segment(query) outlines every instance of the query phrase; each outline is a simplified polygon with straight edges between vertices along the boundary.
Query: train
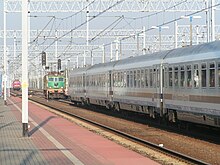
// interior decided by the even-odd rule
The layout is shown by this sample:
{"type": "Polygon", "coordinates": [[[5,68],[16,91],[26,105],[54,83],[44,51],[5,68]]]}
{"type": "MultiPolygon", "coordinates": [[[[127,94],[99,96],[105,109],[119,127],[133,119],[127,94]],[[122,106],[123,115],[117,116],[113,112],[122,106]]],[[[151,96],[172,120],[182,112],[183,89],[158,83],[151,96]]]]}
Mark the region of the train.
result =
{"type": "Polygon", "coordinates": [[[191,123],[214,127],[220,127],[220,41],[216,41],[208,43],[169,50],[133,57],[111,62],[98,64],[88,67],[75,69],[70,71],[68,79],[68,91],[69,99],[73,102],[82,104],[103,106],[109,109],[113,109],[117,111],[124,110],[147,114],[150,118],[159,119],[168,123],[191,123]]]}
{"type": "Polygon", "coordinates": [[[21,90],[21,82],[17,79],[15,79],[12,83],[12,88],[13,90],[17,90],[17,91],[21,90]]]}
{"type": "Polygon", "coordinates": [[[65,86],[66,82],[65,75],[61,72],[50,72],[44,76],[43,81],[44,81],[43,90],[44,96],[48,99],[64,99],[65,97],[65,86]]]}

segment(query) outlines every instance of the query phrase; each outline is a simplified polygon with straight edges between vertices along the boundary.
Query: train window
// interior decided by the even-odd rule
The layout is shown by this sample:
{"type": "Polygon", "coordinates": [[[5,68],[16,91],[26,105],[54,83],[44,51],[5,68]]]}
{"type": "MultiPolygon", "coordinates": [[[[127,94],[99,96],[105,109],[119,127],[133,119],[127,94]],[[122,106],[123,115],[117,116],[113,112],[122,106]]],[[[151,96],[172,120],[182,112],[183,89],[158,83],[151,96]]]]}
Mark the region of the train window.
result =
{"type": "Polygon", "coordinates": [[[202,87],[206,87],[207,85],[206,86],[207,82],[206,84],[207,77],[207,73],[206,64],[202,64],[201,67],[201,83],[202,87]]]}
{"type": "Polygon", "coordinates": [[[135,89],[137,85],[137,78],[136,71],[134,71],[134,85],[135,89]]]}
{"type": "Polygon", "coordinates": [[[118,73],[115,73],[115,87],[119,86],[118,85],[118,73]]]}
{"type": "Polygon", "coordinates": [[[151,68],[150,71],[150,75],[149,79],[150,83],[150,87],[154,86],[153,85],[153,73],[151,72],[153,72],[151,68]]]}
{"type": "Polygon", "coordinates": [[[98,82],[98,76],[96,74],[95,79],[95,85],[97,88],[98,82]]]}
{"type": "Polygon", "coordinates": [[[95,77],[96,76],[92,75],[92,86],[95,86],[95,77]]]}
{"type": "Polygon", "coordinates": [[[127,73],[128,72],[124,71],[123,83],[123,87],[126,87],[127,85],[127,73]]]}
{"type": "Polygon", "coordinates": [[[172,73],[172,67],[169,67],[169,87],[172,87],[173,86],[172,73]]]}
{"type": "Polygon", "coordinates": [[[104,75],[100,74],[100,81],[99,86],[102,87],[103,87],[103,76],[104,75]]]}
{"type": "Polygon", "coordinates": [[[113,75],[113,86],[116,87],[116,78],[117,76],[115,72],[113,75]]]}
{"type": "Polygon", "coordinates": [[[121,72],[118,72],[118,84],[117,82],[118,85],[116,86],[121,87],[121,83],[122,81],[121,76],[121,72]]]}
{"type": "Polygon", "coordinates": [[[220,61],[218,64],[218,85],[220,88],[220,61]]]}
{"type": "Polygon", "coordinates": [[[198,64],[195,64],[194,67],[193,79],[194,81],[194,87],[197,88],[199,87],[199,79],[200,79],[199,75],[198,64]]]}
{"type": "Polygon", "coordinates": [[[180,86],[183,87],[184,87],[185,73],[184,66],[180,66],[180,86]]]}
{"type": "Polygon", "coordinates": [[[133,71],[130,71],[130,86],[132,89],[133,85],[133,71]]]}
{"type": "Polygon", "coordinates": [[[214,63],[210,63],[209,68],[209,87],[215,87],[215,64],[214,63]]]}
{"type": "Polygon", "coordinates": [[[140,78],[141,74],[140,76],[140,70],[137,70],[137,87],[140,88],[140,78]]]}
{"type": "Polygon", "coordinates": [[[178,67],[174,67],[174,86],[177,87],[178,87],[178,67]]]}
{"type": "Polygon", "coordinates": [[[156,81],[157,83],[156,78],[156,69],[153,69],[153,86],[156,87],[156,81]]]}
{"type": "Polygon", "coordinates": [[[120,87],[123,87],[124,81],[124,73],[122,71],[120,74],[120,87]]]}
{"type": "Polygon", "coordinates": [[[144,75],[144,70],[141,70],[141,88],[144,88],[144,84],[145,78],[144,79],[145,73],[144,75]]]}
{"type": "Polygon", "coordinates": [[[192,87],[192,76],[191,69],[191,65],[187,65],[187,87],[192,87]]]}
{"type": "Polygon", "coordinates": [[[145,69],[145,87],[148,87],[148,69],[145,69]]]}
{"type": "Polygon", "coordinates": [[[129,71],[127,71],[127,87],[129,87],[129,71]]]}

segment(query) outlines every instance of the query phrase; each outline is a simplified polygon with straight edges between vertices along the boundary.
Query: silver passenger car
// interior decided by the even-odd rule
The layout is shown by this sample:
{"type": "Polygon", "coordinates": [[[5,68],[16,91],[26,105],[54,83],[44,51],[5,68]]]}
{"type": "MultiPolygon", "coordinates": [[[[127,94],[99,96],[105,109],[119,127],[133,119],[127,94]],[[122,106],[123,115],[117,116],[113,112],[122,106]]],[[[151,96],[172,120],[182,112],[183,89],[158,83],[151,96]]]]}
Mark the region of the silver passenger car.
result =
{"type": "MultiPolygon", "coordinates": [[[[214,41],[216,42],[209,43],[166,51],[140,56],[103,64],[99,64],[86,68],[83,72],[73,71],[71,75],[70,80],[77,76],[81,77],[81,82],[80,91],[83,89],[83,94],[79,92],[74,92],[70,95],[73,101],[80,101],[88,104],[92,104],[104,106],[118,110],[123,109],[148,114],[154,118],[164,118],[168,121],[174,122],[181,121],[185,121],[218,127],[220,127],[220,41],[214,41]]],[[[75,91],[79,90],[79,87],[75,88],[76,84],[72,84],[77,82],[75,81],[70,82],[71,90],[75,91]]]]}

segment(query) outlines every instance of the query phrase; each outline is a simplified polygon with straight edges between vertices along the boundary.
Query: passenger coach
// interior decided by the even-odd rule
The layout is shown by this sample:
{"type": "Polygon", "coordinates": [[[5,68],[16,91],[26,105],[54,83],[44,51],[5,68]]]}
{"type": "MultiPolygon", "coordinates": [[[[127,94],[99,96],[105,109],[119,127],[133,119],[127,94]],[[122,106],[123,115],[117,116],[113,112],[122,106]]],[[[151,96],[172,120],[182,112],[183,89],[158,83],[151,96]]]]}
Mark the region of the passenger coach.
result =
{"type": "Polygon", "coordinates": [[[173,122],[185,121],[218,127],[220,127],[220,41],[209,43],[166,51],[136,57],[132,57],[114,62],[99,64],[86,68],[82,68],[81,71],[74,69],[70,75],[69,90],[72,91],[70,95],[72,101],[76,101],[82,103],[99,105],[118,110],[123,109],[148,114],[154,118],[163,118],[168,121],[173,122]]]}

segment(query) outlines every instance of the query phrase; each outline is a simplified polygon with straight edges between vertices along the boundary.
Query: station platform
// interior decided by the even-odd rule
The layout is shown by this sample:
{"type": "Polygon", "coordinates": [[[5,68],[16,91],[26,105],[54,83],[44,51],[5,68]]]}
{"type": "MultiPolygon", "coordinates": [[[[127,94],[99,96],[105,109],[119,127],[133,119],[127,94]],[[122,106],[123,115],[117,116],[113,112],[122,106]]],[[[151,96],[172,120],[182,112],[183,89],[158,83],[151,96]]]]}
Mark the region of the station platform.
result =
{"type": "Polygon", "coordinates": [[[137,153],[123,147],[103,137],[91,132],[85,128],[81,127],[74,123],[49,111],[44,108],[33,103],[29,102],[29,137],[23,137],[22,134],[21,107],[21,99],[16,97],[11,97],[7,99],[7,105],[4,105],[4,100],[0,98],[0,165],[21,165],[26,164],[61,165],[75,164],[78,165],[156,165],[157,163],[137,153]]]}

